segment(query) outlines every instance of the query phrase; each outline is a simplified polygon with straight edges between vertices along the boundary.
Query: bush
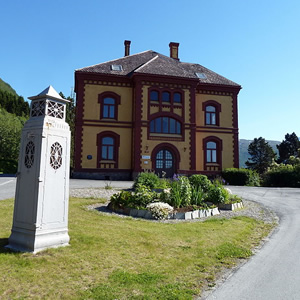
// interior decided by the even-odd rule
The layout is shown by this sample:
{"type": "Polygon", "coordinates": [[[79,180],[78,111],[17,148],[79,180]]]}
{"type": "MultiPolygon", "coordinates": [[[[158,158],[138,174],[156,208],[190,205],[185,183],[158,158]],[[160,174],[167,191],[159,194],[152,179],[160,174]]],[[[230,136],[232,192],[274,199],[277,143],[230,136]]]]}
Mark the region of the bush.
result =
{"type": "Polygon", "coordinates": [[[231,185],[244,186],[259,186],[260,184],[260,179],[258,173],[249,169],[248,169],[229,168],[222,171],[222,176],[225,180],[225,181],[231,185]]]}
{"type": "Polygon", "coordinates": [[[126,191],[122,191],[119,193],[117,193],[111,196],[110,200],[110,204],[112,207],[113,208],[121,208],[130,207],[131,204],[133,199],[132,200],[132,196],[131,192],[126,191]]]}
{"type": "Polygon", "coordinates": [[[119,208],[117,207],[123,208],[127,207],[132,208],[146,208],[146,207],[149,203],[154,202],[157,197],[157,193],[153,192],[147,187],[142,185],[137,185],[135,192],[123,191],[120,193],[114,194],[110,199],[110,205],[114,208],[119,208]]]}
{"type": "Polygon", "coordinates": [[[171,186],[169,189],[165,189],[161,195],[160,197],[161,201],[167,202],[168,203],[172,206],[176,208],[183,207],[191,205],[192,190],[191,187],[190,183],[187,177],[183,176],[178,176],[180,177],[176,177],[174,181],[172,181],[171,186]]]}
{"type": "Polygon", "coordinates": [[[285,165],[281,164],[266,172],[263,178],[263,186],[278,187],[300,187],[300,166],[298,165],[294,166],[290,165],[285,165]]]}
{"type": "Polygon", "coordinates": [[[158,197],[156,192],[152,192],[150,188],[144,185],[140,185],[137,185],[135,190],[133,194],[132,195],[132,203],[134,208],[146,208],[147,205],[152,202],[158,197]]]}
{"type": "Polygon", "coordinates": [[[13,174],[17,173],[18,166],[18,162],[14,160],[8,160],[0,159],[0,172],[2,172],[8,174],[13,174]]]}
{"type": "Polygon", "coordinates": [[[204,193],[208,192],[212,184],[208,178],[204,175],[193,175],[189,177],[190,185],[191,183],[192,188],[196,188],[200,187],[201,189],[204,193]]]}
{"type": "Polygon", "coordinates": [[[158,176],[154,173],[148,172],[142,172],[144,173],[139,173],[139,174],[135,180],[134,183],[133,187],[136,188],[138,185],[142,185],[147,187],[151,189],[158,188],[160,184],[160,180],[158,176]]]}
{"type": "Polygon", "coordinates": [[[212,203],[216,205],[221,204],[228,203],[230,198],[230,194],[228,190],[219,185],[213,185],[210,189],[206,197],[206,201],[212,202],[212,203]]]}

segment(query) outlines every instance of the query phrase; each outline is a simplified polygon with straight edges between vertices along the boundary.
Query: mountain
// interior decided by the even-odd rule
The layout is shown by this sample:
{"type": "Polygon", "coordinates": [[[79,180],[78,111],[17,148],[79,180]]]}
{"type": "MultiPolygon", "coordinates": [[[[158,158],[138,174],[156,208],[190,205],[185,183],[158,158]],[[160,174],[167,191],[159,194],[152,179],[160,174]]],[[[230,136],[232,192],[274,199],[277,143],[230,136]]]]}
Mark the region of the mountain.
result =
{"type": "Polygon", "coordinates": [[[9,84],[5,82],[0,78],[0,90],[8,92],[14,95],[14,96],[18,96],[16,92],[9,84]]]}
{"type": "MultiPolygon", "coordinates": [[[[253,140],[240,139],[239,142],[239,162],[240,168],[244,168],[246,167],[245,163],[248,159],[250,157],[248,153],[248,147],[249,145],[253,140]]],[[[278,150],[276,146],[282,142],[278,141],[266,140],[273,149],[278,156],[278,150]]]]}

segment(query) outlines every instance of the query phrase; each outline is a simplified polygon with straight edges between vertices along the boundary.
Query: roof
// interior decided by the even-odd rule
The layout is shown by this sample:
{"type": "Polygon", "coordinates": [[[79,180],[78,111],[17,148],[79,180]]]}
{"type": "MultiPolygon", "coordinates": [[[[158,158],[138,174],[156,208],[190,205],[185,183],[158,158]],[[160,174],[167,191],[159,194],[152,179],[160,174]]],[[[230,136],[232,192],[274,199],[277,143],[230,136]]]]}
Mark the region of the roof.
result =
{"type": "Polygon", "coordinates": [[[151,50],[127,56],[114,60],[79,69],[75,72],[97,74],[115,75],[129,77],[130,77],[134,74],[146,74],[177,77],[188,79],[197,79],[199,83],[210,84],[224,85],[240,87],[240,85],[198,64],[181,62],[177,60],[151,50]],[[118,71],[112,70],[112,65],[121,65],[123,69],[118,71]],[[196,75],[200,72],[200,78],[196,75]]]}
{"type": "Polygon", "coordinates": [[[30,97],[27,98],[31,100],[32,100],[48,98],[61,101],[64,102],[70,102],[69,100],[63,99],[51,85],[50,85],[40,93],[38,95],[30,97]]]}

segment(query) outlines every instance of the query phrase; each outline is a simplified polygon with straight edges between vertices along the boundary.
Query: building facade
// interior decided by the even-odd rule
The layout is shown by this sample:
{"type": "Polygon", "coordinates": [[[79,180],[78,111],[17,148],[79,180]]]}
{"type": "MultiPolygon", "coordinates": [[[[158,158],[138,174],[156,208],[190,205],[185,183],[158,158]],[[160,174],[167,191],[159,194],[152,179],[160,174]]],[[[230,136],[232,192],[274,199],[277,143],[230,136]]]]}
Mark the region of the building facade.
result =
{"type": "Polygon", "coordinates": [[[75,136],[75,166],[73,176],[78,178],[113,179],[132,180],[138,173],[146,170],[171,177],[175,174],[197,174],[216,175],[226,168],[239,166],[238,135],[238,118],[237,99],[241,86],[198,64],[180,62],[178,55],[179,43],[170,43],[170,57],[163,55],[151,50],[136,54],[130,55],[130,41],[125,41],[125,57],[76,70],[75,75],[75,89],[77,102],[75,136]]]}

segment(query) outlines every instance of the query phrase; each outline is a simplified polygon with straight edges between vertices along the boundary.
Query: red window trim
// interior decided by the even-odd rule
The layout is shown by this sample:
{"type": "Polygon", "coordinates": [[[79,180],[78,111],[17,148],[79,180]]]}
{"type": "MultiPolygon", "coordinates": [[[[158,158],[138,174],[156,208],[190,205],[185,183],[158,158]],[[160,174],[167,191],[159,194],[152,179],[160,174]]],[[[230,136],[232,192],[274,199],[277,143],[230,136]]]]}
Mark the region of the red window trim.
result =
{"type": "Polygon", "coordinates": [[[110,131],[105,131],[98,134],[97,135],[97,168],[100,168],[100,164],[111,163],[109,164],[114,163],[114,168],[118,168],[119,151],[120,143],[120,136],[114,132],[110,131]],[[102,143],[102,139],[105,137],[110,137],[114,139],[114,143],[113,160],[103,160],[102,157],[102,148],[103,144],[102,143]]]}
{"type": "Polygon", "coordinates": [[[121,99],[120,95],[117,94],[113,92],[109,91],[110,92],[104,92],[98,95],[98,102],[100,105],[100,119],[109,120],[118,120],[118,105],[120,105],[120,101],[121,99]],[[104,106],[104,99],[107,98],[112,98],[115,100],[115,104],[113,105],[108,105],[110,106],[114,106],[114,118],[105,117],[103,116],[104,106]]]}
{"type": "Polygon", "coordinates": [[[203,139],[203,144],[204,166],[204,170],[207,170],[209,165],[210,166],[213,165],[217,165],[220,171],[221,169],[222,171],[222,157],[223,143],[221,139],[217,137],[213,136],[210,136],[203,139]],[[217,161],[215,162],[207,162],[207,144],[208,142],[212,142],[216,143],[216,151],[217,151],[216,155],[217,161]]]}
{"type": "Polygon", "coordinates": [[[216,101],[212,100],[208,100],[208,101],[203,102],[202,107],[203,112],[204,110],[204,124],[207,126],[220,126],[220,120],[221,104],[216,101]],[[206,108],[209,106],[213,106],[215,108],[216,124],[207,124],[206,121],[206,108]]]}

